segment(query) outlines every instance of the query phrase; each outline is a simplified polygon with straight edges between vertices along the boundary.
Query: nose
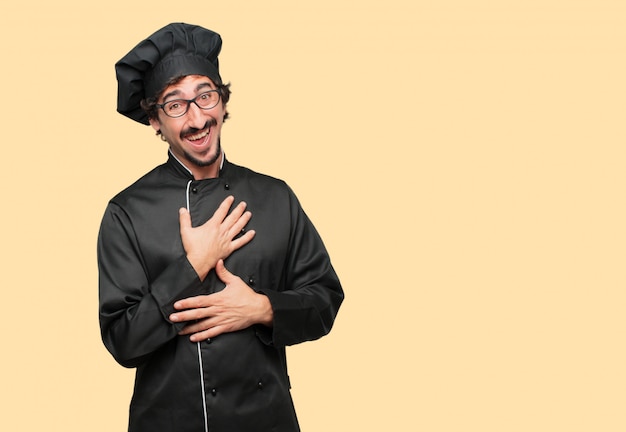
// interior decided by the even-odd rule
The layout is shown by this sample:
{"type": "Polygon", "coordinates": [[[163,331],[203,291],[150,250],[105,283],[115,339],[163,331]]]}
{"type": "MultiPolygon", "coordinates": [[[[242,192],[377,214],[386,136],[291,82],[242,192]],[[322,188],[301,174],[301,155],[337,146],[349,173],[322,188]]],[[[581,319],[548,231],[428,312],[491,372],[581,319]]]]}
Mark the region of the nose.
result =
{"type": "Polygon", "coordinates": [[[197,129],[202,129],[206,123],[206,119],[204,115],[204,111],[194,102],[191,102],[187,114],[187,119],[190,126],[197,129]]]}

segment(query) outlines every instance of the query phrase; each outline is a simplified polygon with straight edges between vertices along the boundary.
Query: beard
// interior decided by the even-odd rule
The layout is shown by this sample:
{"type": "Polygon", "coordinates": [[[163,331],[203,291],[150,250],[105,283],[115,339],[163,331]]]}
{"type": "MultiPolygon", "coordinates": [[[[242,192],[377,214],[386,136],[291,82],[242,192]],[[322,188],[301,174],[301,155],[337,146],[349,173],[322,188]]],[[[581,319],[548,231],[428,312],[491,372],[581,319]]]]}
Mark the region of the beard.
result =
{"type": "Polygon", "coordinates": [[[213,165],[220,157],[222,152],[221,147],[221,142],[218,137],[217,145],[214,153],[209,159],[203,160],[197,158],[185,151],[183,151],[185,158],[190,162],[198,167],[205,167],[213,165]]]}
{"type": "MultiPolygon", "coordinates": [[[[205,167],[210,166],[217,161],[221,154],[221,146],[220,137],[218,137],[216,149],[214,154],[207,160],[199,159],[189,153],[183,149],[183,153],[186,159],[190,162],[198,167],[205,167]]],[[[192,128],[188,128],[180,132],[180,139],[184,140],[186,136],[192,135],[197,133],[201,131],[201,130],[214,128],[217,124],[217,120],[214,118],[210,118],[201,129],[192,128]]]]}

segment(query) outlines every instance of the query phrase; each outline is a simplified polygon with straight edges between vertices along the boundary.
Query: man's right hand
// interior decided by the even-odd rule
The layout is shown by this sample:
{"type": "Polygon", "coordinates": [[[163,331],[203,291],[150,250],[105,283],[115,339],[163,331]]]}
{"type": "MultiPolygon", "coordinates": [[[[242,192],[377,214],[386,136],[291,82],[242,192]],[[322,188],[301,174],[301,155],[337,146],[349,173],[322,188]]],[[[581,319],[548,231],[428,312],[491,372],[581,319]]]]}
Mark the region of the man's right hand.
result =
{"type": "Polygon", "coordinates": [[[227,213],[234,201],[234,196],[229,196],[223,201],[210,219],[202,225],[197,227],[192,227],[191,217],[187,209],[183,208],[179,209],[180,232],[183,245],[188,259],[202,281],[211,269],[215,267],[218,261],[226,258],[233,252],[251,241],[255,234],[254,230],[247,231],[242,235],[237,237],[250,220],[252,215],[250,211],[245,211],[246,203],[242,202],[237,205],[230,214],[227,213]]]}

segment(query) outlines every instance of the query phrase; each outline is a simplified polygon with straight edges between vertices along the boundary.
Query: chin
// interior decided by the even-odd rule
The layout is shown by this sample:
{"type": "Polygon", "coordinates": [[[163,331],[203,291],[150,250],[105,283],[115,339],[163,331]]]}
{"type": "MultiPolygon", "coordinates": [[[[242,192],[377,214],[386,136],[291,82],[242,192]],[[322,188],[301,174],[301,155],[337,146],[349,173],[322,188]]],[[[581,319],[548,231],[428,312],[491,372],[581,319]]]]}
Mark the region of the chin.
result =
{"type": "Polygon", "coordinates": [[[200,159],[188,154],[185,155],[187,160],[199,167],[206,167],[212,165],[218,161],[222,153],[220,148],[218,146],[218,151],[212,155],[208,155],[204,158],[200,159]]]}

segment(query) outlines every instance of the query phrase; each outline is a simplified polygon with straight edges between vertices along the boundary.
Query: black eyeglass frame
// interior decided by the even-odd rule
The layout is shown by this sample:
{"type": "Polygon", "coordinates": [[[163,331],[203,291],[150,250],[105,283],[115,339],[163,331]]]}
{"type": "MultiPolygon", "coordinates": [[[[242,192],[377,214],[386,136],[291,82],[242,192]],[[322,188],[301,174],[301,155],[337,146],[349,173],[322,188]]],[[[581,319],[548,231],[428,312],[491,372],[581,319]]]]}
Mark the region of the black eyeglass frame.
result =
{"type": "Polygon", "coordinates": [[[202,93],[191,99],[176,99],[170,100],[161,104],[155,104],[156,107],[162,109],[165,114],[166,115],[171,118],[178,118],[184,116],[188,111],[192,102],[202,110],[208,110],[213,108],[218,105],[221,99],[221,91],[213,89],[202,93]],[[211,106],[203,107],[199,104],[198,105],[197,99],[211,93],[217,93],[218,97],[215,103],[211,106]],[[181,114],[177,115],[171,115],[165,110],[165,106],[174,103],[185,103],[186,105],[185,110],[181,114]]]}

